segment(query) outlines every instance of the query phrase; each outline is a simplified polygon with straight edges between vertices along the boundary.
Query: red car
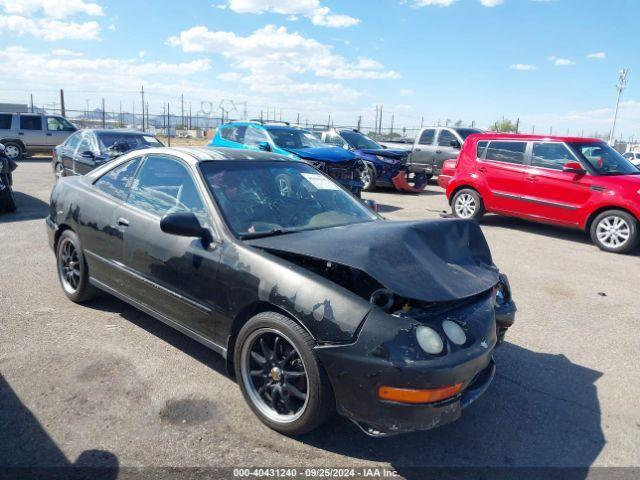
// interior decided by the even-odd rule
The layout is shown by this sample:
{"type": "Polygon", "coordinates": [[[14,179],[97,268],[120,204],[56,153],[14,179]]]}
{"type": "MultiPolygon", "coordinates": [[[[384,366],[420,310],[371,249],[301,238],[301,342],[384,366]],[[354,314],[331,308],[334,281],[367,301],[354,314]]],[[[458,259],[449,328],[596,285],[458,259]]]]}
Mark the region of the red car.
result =
{"type": "Polygon", "coordinates": [[[455,217],[479,219],[486,211],[577,228],[589,233],[594,243],[603,250],[619,253],[629,252],[639,243],[638,220],[640,216],[640,170],[603,141],[589,138],[502,134],[471,135],[467,138],[451,177],[446,179],[446,194],[455,217]]]}

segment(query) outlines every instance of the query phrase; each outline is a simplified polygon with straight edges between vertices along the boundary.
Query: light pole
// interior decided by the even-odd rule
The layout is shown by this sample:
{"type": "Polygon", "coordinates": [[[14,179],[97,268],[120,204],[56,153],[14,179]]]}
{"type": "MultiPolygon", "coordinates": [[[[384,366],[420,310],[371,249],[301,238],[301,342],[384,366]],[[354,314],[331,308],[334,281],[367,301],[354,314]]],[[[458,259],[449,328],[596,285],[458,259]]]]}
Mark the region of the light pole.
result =
{"type": "Polygon", "coordinates": [[[623,69],[618,72],[619,77],[617,87],[617,96],[615,109],[612,126],[609,139],[609,144],[612,145],[614,144],[614,137],[617,119],[620,99],[622,91],[626,88],[627,84],[628,69],[623,69]]]}

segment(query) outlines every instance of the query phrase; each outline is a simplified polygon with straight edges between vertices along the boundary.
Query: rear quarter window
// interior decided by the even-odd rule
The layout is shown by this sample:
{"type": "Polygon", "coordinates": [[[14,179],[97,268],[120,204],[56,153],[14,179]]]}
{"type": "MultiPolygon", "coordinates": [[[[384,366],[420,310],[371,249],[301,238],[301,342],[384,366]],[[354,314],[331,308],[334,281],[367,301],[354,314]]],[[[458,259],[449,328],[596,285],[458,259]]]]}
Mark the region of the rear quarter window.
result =
{"type": "Polygon", "coordinates": [[[12,114],[0,114],[0,129],[9,129],[11,128],[12,120],[12,114]]]}
{"type": "Polygon", "coordinates": [[[239,143],[243,143],[245,135],[247,128],[246,126],[230,126],[222,128],[220,134],[221,138],[234,142],[239,143]]]}
{"type": "Polygon", "coordinates": [[[489,142],[487,141],[480,141],[478,142],[477,143],[476,150],[476,154],[477,158],[483,158],[484,155],[489,142]]]}
{"type": "Polygon", "coordinates": [[[516,164],[525,164],[525,153],[527,145],[527,142],[510,141],[491,141],[486,150],[485,159],[500,162],[516,164]]]}

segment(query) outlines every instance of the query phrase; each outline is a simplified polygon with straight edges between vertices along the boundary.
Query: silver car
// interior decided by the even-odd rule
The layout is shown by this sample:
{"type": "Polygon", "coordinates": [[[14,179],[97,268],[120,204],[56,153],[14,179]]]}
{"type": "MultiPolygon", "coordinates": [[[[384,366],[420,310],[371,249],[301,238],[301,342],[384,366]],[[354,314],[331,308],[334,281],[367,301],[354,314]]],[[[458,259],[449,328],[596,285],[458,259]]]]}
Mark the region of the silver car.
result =
{"type": "Polygon", "coordinates": [[[0,143],[5,145],[7,156],[15,160],[27,154],[43,152],[49,152],[56,146],[64,142],[77,128],[62,116],[36,113],[0,113],[0,143]]]}

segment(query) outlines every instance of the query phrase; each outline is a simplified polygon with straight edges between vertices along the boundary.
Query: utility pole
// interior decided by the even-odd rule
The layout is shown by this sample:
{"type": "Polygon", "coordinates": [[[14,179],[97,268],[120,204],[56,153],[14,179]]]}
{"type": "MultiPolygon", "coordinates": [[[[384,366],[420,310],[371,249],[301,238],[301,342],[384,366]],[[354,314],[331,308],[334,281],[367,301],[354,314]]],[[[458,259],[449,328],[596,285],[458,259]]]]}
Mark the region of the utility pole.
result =
{"type": "Polygon", "coordinates": [[[390,134],[391,138],[393,135],[394,123],[394,119],[395,115],[393,113],[391,119],[390,134]]]}
{"type": "Polygon", "coordinates": [[[328,119],[328,125],[327,123],[328,128],[331,128],[331,114],[329,114],[328,119]]]}
{"type": "Polygon", "coordinates": [[[374,133],[377,133],[378,119],[378,112],[379,108],[377,104],[376,103],[375,110],[376,114],[375,115],[374,129],[374,133]]]}
{"type": "Polygon", "coordinates": [[[142,111],[143,116],[142,117],[142,125],[141,125],[143,133],[145,130],[145,119],[144,115],[145,111],[145,104],[144,91],[144,87],[142,84],[141,91],[142,111]]]}
{"type": "Polygon", "coordinates": [[[301,114],[297,113],[297,119],[296,124],[299,125],[300,123],[300,115],[301,114]]]}
{"type": "Polygon", "coordinates": [[[362,117],[361,114],[358,118],[357,126],[357,130],[360,131],[361,129],[362,117]]]}
{"type": "Polygon", "coordinates": [[[119,127],[122,128],[123,126],[123,120],[122,105],[122,101],[120,101],[119,104],[119,127]]]}
{"type": "Polygon", "coordinates": [[[105,128],[105,102],[103,97],[102,100],[102,128],[105,128]]]}
{"type": "Polygon", "coordinates": [[[34,113],[34,107],[33,98],[33,94],[30,94],[30,109],[31,113],[34,113]]]}
{"type": "Polygon", "coordinates": [[[420,129],[422,129],[424,125],[424,116],[421,117],[420,129]]]}
{"type": "Polygon", "coordinates": [[[609,144],[612,145],[614,144],[614,137],[617,120],[618,113],[619,109],[619,104],[621,96],[622,91],[626,88],[628,79],[628,69],[623,69],[618,72],[619,77],[617,85],[617,96],[614,116],[611,130],[609,138],[609,144]]]}
{"type": "Polygon", "coordinates": [[[189,112],[188,129],[191,130],[192,128],[192,105],[190,101],[189,104],[189,112]]]}
{"type": "Polygon", "coordinates": [[[380,105],[379,110],[379,115],[378,130],[378,134],[381,135],[382,133],[382,121],[383,115],[382,117],[383,111],[383,105],[380,105]]]}
{"type": "Polygon", "coordinates": [[[147,101],[146,106],[146,121],[147,131],[149,128],[149,104],[147,101]]]}
{"type": "Polygon", "coordinates": [[[519,130],[519,126],[520,120],[521,119],[517,118],[515,129],[515,133],[518,134],[519,130]]]}
{"type": "Polygon", "coordinates": [[[170,115],[170,105],[171,104],[167,103],[167,133],[168,145],[170,148],[171,144],[171,134],[170,115]]]}
{"type": "Polygon", "coordinates": [[[62,117],[66,117],[66,111],[65,106],[64,93],[63,89],[60,89],[60,95],[61,111],[61,115],[62,117]]]}
{"type": "Polygon", "coordinates": [[[185,127],[185,121],[184,102],[184,97],[182,93],[181,95],[181,127],[184,131],[185,127]]]}

